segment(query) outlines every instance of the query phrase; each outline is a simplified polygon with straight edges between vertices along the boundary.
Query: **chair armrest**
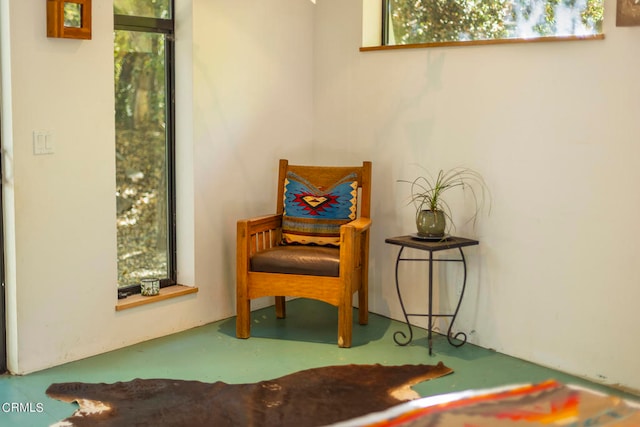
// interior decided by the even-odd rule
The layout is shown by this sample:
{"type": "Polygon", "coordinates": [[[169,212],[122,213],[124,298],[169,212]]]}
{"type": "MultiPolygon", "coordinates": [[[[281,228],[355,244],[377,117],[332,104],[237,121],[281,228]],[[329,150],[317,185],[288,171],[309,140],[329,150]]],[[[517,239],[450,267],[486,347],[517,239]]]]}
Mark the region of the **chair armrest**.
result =
{"type": "Polygon", "coordinates": [[[246,260],[248,267],[248,262],[249,258],[253,253],[267,249],[278,245],[281,239],[282,214],[272,214],[237,221],[237,253],[238,259],[246,260]]]}
{"type": "Polygon", "coordinates": [[[369,247],[369,231],[372,222],[370,218],[362,217],[340,226],[340,263],[341,275],[354,271],[367,263],[369,247]]]}
{"type": "Polygon", "coordinates": [[[362,217],[354,220],[346,224],[342,225],[342,227],[346,226],[349,227],[353,227],[357,233],[360,233],[364,231],[369,229],[371,226],[372,222],[370,218],[366,218],[362,217]]]}
{"type": "Polygon", "coordinates": [[[340,233],[341,251],[344,246],[351,248],[356,246],[355,240],[363,240],[368,246],[368,232],[372,222],[370,218],[361,217],[340,226],[340,233]]]}
{"type": "Polygon", "coordinates": [[[282,214],[269,214],[265,215],[251,218],[238,220],[237,224],[239,230],[241,225],[247,228],[247,235],[252,235],[259,232],[262,232],[279,228],[282,226],[282,214]]]}

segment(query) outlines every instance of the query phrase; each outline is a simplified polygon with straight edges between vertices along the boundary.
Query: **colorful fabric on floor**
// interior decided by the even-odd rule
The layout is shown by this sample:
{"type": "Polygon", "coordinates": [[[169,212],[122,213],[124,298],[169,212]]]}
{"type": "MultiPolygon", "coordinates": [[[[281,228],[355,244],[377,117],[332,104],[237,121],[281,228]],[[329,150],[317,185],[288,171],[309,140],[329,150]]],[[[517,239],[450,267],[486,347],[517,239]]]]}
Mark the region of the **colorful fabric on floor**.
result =
{"type": "Polygon", "coordinates": [[[623,427],[640,427],[640,405],[625,401],[618,397],[596,393],[590,390],[567,385],[551,380],[539,384],[514,386],[482,391],[469,391],[419,399],[396,407],[381,413],[373,414],[345,422],[334,424],[334,427],[413,427],[423,426],[438,427],[527,427],[531,426],[596,427],[610,426],[623,427]]]}

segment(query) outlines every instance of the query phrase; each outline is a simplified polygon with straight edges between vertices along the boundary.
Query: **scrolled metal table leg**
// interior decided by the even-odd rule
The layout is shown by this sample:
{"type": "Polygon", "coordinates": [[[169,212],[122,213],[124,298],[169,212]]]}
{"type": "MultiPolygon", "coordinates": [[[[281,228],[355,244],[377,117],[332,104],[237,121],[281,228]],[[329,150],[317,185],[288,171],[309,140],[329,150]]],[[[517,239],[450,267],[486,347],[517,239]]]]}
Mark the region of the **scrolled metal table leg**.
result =
{"type": "Polygon", "coordinates": [[[401,307],[408,329],[409,333],[409,338],[403,331],[397,331],[393,334],[393,338],[396,343],[401,346],[405,346],[411,342],[413,338],[413,333],[412,329],[403,301],[400,290],[398,272],[399,268],[399,264],[401,260],[401,256],[405,246],[402,246],[399,252],[396,260],[395,273],[396,288],[399,300],[401,307]],[[397,337],[402,336],[402,340],[397,337]]]}
{"type": "Polygon", "coordinates": [[[433,323],[432,324],[433,315],[433,252],[429,250],[429,257],[428,264],[429,268],[428,285],[428,299],[429,297],[428,306],[428,350],[430,357],[433,353],[433,334],[432,329],[433,323]]]}
{"type": "Polygon", "coordinates": [[[466,286],[467,273],[466,266],[466,262],[462,248],[458,248],[461,256],[461,261],[463,265],[463,282],[459,300],[456,307],[455,311],[453,315],[448,329],[447,338],[450,344],[455,347],[460,347],[466,343],[467,339],[467,335],[463,332],[459,332],[453,335],[452,329],[457,315],[463,299],[466,286]],[[452,341],[452,337],[460,342],[457,343],[452,341]]]}

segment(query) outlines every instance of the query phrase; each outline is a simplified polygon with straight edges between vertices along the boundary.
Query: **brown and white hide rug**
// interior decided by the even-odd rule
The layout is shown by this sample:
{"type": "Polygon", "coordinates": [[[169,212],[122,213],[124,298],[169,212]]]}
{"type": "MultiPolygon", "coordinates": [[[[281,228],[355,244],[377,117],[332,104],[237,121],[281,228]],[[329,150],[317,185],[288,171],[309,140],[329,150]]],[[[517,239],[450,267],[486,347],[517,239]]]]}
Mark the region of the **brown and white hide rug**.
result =
{"type": "Polygon", "coordinates": [[[164,379],[138,379],[110,384],[68,383],[53,383],[46,391],[48,396],[66,402],[77,402],[80,408],[70,417],[58,423],[58,426],[257,426],[263,427],[274,426],[321,426],[383,410],[405,401],[420,397],[409,387],[420,382],[440,377],[454,372],[440,362],[436,365],[403,365],[399,366],[365,365],[348,365],[324,367],[305,370],[271,380],[248,384],[206,383],[195,381],[164,379]]]}

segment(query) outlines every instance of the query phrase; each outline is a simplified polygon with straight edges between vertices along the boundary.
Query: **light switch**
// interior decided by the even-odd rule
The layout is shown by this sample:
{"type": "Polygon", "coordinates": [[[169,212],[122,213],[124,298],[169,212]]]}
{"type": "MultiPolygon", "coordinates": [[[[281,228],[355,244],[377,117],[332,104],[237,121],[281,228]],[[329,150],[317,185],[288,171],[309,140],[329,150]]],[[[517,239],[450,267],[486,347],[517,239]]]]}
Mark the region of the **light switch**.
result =
{"type": "Polygon", "coordinates": [[[34,155],[54,154],[54,145],[53,134],[49,131],[45,131],[39,130],[37,131],[33,131],[33,143],[34,155]]]}

